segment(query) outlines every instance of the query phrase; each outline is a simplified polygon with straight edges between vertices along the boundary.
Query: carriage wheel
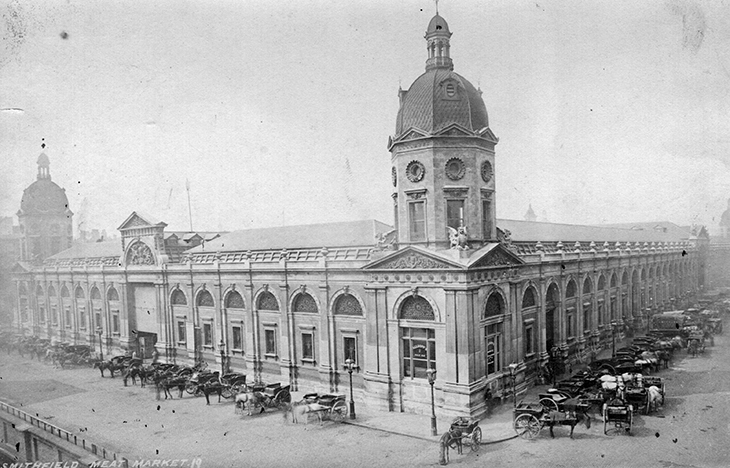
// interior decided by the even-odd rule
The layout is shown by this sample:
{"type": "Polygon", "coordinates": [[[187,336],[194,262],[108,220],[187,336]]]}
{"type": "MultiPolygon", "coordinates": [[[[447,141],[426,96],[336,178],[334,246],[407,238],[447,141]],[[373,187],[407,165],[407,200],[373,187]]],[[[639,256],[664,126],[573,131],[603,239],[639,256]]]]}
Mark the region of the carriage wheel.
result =
{"type": "Polygon", "coordinates": [[[222,389],[221,394],[221,396],[226,399],[228,399],[232,398],[234,394],[233,391],[232,387],[228,386],[226,386],[222,389]]]}
{"type": "Polygon", "coordinates": [[[287,405],[291,403],[291,396],[290,392],[286,390],[282,390],[277,394],[275,398],[277,406],[281,409],[284,409],[287,405]]]}
{"type": "Polygon", "coordinates": [[[539,403],[543,406],[549,411],[559,411],[558,404],[553,399],[547,398],[543,398],[539,400],[539,403]]]}
{"type": "Polygon", "coordinates": [[[475,427],[471,435],[471,450],[474,451],[478,451],[480,448],[482,437],[482,432],[480,427],[475,427]]]}
{"type": "Polygon", "coordinates": [[[339,400],[334,403],[331,409],[330,414],[330,418],[335,422],[339,423],[343,422],[348,412],[347,406],[344,400],[339,400]]]}
{"type": "Polygon", "coordinates": [[[198,387],[195,383],[191,382],[188,382],[185,387],[185,390],[187,393],[192,395],[195,394],[198,387]]]}
{"type": "Polygon", "coordinates": [[[537,436],[541,429],[541,424],[537,417],[531,414],[522,414],[515,419],[514,424],[515,430],[520,437],[524,439],[531,439],[537,436]]]}

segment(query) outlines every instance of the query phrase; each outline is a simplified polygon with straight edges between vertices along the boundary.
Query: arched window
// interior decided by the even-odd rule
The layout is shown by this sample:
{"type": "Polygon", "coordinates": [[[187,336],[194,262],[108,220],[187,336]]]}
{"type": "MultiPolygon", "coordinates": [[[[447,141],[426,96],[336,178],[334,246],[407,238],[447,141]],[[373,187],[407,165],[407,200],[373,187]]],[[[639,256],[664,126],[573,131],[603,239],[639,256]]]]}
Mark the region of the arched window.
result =
{"type": "Polygon", "coordinates": [[[27,296],[27,291],[25,285],[21,283],[19,287],[19,294],[22,296],[27,296]]]}
{"type": "Polygon", "coordinates": [[[185,294],[179,289],[175,289],[172,294],[171,299],[172,306],[173,305],[179,305],[183,306],[187,305],[187,300],[185,294]]]}
{"type": "Polygon", "coordinates": [[[335,304],[334,313],[336,315],[347,315],[362,316],[363,314],[361,306],[359,302],[355,297],[350,294],[344,294],[338,298],[335,304]]]}
{"type": "Polygon", "coordinates": [[[61,297],[70,297],[70,294],[68,288],[64,285],[61,290],[61,297]]]}
{"type": "Polygon", "coordinates": [[[412,320],[428,320],[433,321],[435,317],[433,309],[428,301],[423,297],[416,295],[412,295],[405,299],[401,305],[399,316],[401,319],[412,320]]]}
{"type": "Polygon", "coordinates": [[[590,278],[587,277],[584,282],[583,289],[583,294],[591,294],[592,290],[592,283],[590,279],[590,278]]]}
{"type": "Polygon", "coordinates": [[[44,293],[43,288],[39,285],[38,284],[36,291],[36,296],[40,297],[44,295],[44,293]]]}
{"type": "Polygon", "coordinates": [[[197,301],[197,306],[202,307],[213,307],[215,306],[213,298],[210,292],[203,290],[198,294],[197,301]]]}
{"type": "Polygon", "coordinates": [[[501,296],[497,293],[492,293],[488,298],[485,307],[485,311],[484,318],[488,318],[502,315],[504,313],[504,309],[503,302],[501,296]]]}
{"type": "Polygon", "coordinates": [[[243,309],[245,308],[245,304],[241,294],[236,291],[232,291],[226,296],[225,307],[230,308],[243,309]]]}
{"type": "Polygon", "coordinates": [[[51,284],[48,289],[48,296],[52,298],[56,296],[56,291],[55,289],[51,284]]]}
{"type": "Polygon", "coordinates": [[[598,283],[598,290],[604,290],[605,288],[605,278],[602,274],[599,278],[598,283]]]}
{"type": "Polygon", "coordinates": [[[534,288],[528,287],[523,295],[522,306],[523,310],[525,308],[535,307],[536,303],[534,291],[534,288]]]}
{"type": "Polygon", "coordinates": [[[646,270],[642,270],[641,275],[641,279],[642,281],[646,281],[646,275],[647,277],[646,270]]]}
{"type": "Polygon", "coordinates": [[[624,272],[622,276],[622,285],[624,285],[628,284],[628,276],[627,272],[624,272]]]}
{"type": "Polygon", "coordinates": [[[615,273],[611,276],[610,285],[611,286],[609,287],[614,288],[617,286],[617,277],[615,273]]]}
{"type": "Polygon", "coordinates": [[[119,301],[119,296],[117,290],[113,287],[111,287],[108,292],[107,295],[108,301],[119,301]]]}
{"type": "Polygon", "coordinates": [[[317,305],[315,301],[312,296],[307,293],[299,293],[296,297],[293,303],[293,312],[302,312],[317,313],[318,311],[317,305]]]}
{"type": "Polygon", "coordinates": [[[78,286],[75,291],[75,297],[78,299],[83,299],[85,298],[85,294],[83,290],[80,286],[78,286]]]}
{"type": "Polygon", "coordinates": [[[577,287],[575,281],[571,279],[568,284],[566,288],[566,298],[571,298],[576,296],[577,292],[577,287]]]}
{"type": "Polygon", "coordinates": [[[98,288],[96,287],[94,287],[91,291],[91,299],[94,300],[101,300],[100,292],[98,288]]]}
{"type": "Polygon", "coordinates": [[[257,308],[258,310],[277,311],[279,310],[279,306],[278,302],[274,296],[271,292],[266,291],[261,294],[258,299],[257,308]]]}

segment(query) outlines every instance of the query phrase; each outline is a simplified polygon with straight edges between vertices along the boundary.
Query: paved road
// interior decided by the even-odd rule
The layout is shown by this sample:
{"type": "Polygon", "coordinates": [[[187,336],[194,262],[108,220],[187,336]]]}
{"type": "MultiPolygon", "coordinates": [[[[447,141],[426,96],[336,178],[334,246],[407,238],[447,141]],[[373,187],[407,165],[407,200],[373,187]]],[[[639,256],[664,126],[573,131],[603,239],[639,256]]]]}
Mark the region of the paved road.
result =
{"type": "MultiPolygon", "coordinates": [[[[56,370],[47,365],[2,355],[0,361],[0,395],[25,409],[133,458],[202,458],[204,467],[339,466],[437,466],[438,450],[434,443],[331,422],[306,426],[285,424],[280,413],[274,412],[252,417],[234,415],[232,402],[205,406],[203,399],[187,396],[182,400],[156,402],[153,390],[122,386],[120,379],[100,378],[98,372],[88,369],[56,370]]],[[[689,358],[682,354],[671,370],[660,373],[667,381],[668,398],[663,412],[648,416],[637,416],[631,437],[621,434],[603,436],[603,424],[595,424],[589,431],[579,425],[572,440],[567,437],[567,429],[556,429],[557,439],[550,439],[547,429],[537,439],[530,441],[519,439],[483,447],[479,453],[452,454],[451,466],[563,467],[717,467],[730,465],[730,447],[727,442],[730,431],[730,335],[716,338],[716,345],[701,357],[689,358]]]]}

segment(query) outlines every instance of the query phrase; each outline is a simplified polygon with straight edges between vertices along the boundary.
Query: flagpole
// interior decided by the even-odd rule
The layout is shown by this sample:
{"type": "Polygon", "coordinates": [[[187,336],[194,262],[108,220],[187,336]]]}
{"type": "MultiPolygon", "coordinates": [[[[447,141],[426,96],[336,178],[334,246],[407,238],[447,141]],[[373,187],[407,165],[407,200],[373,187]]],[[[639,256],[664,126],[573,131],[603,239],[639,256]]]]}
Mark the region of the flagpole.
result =
{"type": "Polygon", "coordinates": [[[192,214],[190,196],[190,185],[189,180],[186,179],[186,188],[188,201],[189,215],[190,230],[192,233],[193,229],[192,214]]]}

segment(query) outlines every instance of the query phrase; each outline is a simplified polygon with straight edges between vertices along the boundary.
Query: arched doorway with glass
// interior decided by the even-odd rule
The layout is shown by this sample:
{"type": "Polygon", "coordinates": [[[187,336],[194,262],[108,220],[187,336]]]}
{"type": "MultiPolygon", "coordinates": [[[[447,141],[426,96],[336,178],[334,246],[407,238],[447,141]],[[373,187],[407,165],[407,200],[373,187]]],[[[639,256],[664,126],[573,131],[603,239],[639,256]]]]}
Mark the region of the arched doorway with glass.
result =
{"type": "Polygon", "coordinates": [[[489,381],[500,375],[504,366],[504,335],[505,302],[501,294],[496,289],[488,295],[485,305],[481,325],[484,344],[485,368],[485,378],[489,381]]]}
{"type": "Polygon", "coordinates": [[[560,302],[560,293],[557,284],[551,283],[547,290],[545,306],[546,314],[545,322],[546,338],[546,351],[552,354],[553,348],[559,345],[559,333],[558,318],[560,302]]]}
{"type": "MultiPolygon", "coordinates": [[[[407,411],[413,411],[423,413],[430,411],[429,401],[423,397],[429,385],[428,374],[429,369],[437,371],[436,377],[437,381],[443,378],[440,374],[439,361],[437,357],[437,347],[436,312],[431,301],[418,293],[406,295],[396,306],[398,313],[398,334],[400,345],[401,384],[399,388],[400,407],[407,411]]],[[[441,385],[436,383],[437,391],[441,385]]],[[[437,400],[436,407],[441,406],[437,400]]]]}

